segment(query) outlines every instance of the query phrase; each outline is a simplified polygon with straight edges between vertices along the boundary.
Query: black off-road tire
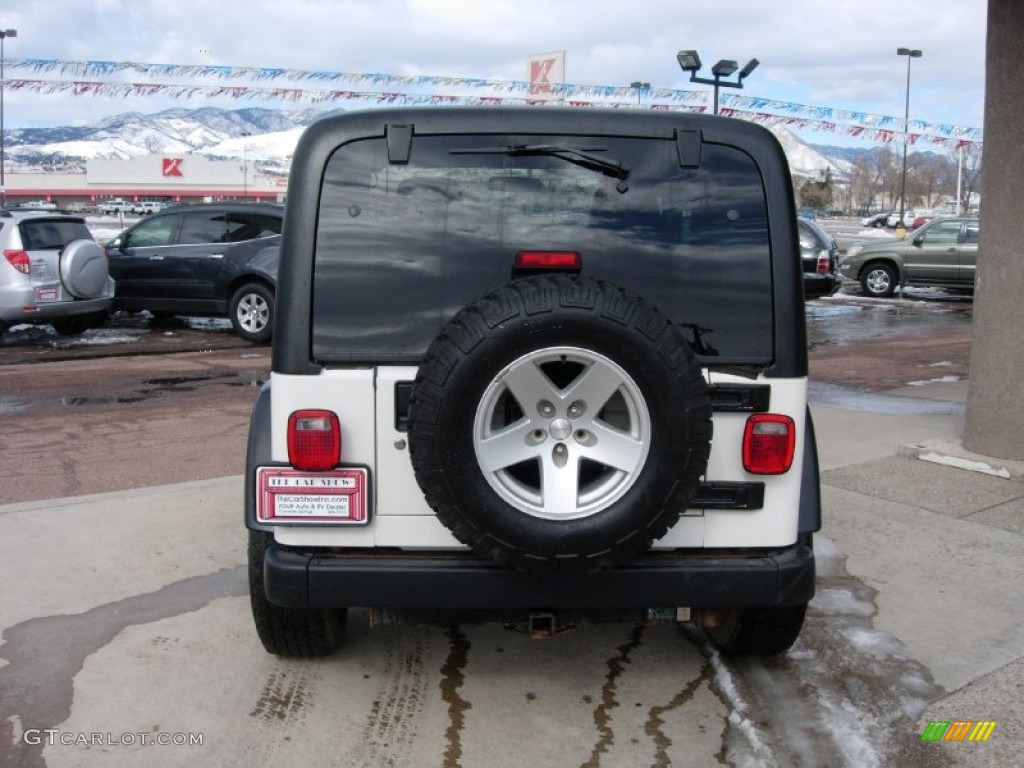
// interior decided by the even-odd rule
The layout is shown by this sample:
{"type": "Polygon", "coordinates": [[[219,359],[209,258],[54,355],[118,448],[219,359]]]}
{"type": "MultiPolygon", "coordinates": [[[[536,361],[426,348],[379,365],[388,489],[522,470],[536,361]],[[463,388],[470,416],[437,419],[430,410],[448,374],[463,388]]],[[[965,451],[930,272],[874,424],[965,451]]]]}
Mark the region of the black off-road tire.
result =
{"type": "Polygon", "coordinates": [[[724,621],[718,626],[706,630],[709,639],[723,654],[734,656],[771,656],[786,652],[796,640],[802,628],[807,607],[805,603],[791,606],[752,608],[734,608],[727,612],[724,621]]]}
{"type": "Polygon", "coordinates": [[[248,566],[251,608],[257,633],[266,651],[279,656],[297,658],[312,658],[328,656],[339,647],[343,639],[347,611],[342,608],[299,608],[276,606],[266,599],[263,572],[264,555],[272,537],[268,533],[257,531],[249,531],[248,554],[248,566]]]}
{"type": "Polygon", "coordinates": [[[412,390],[409,425],[409,446],[416,479],[439,519],[463,543],[500,566],[540,572],[579,572],[611,566],[646,549],[678,520],[697,490],[709,458],[712,423],[707,386],[684,332],[653,306],[612,284],[563,275],[516,279],[469,305],[449,321],[427,351],[412,390]],[[515,459],[484,468],[488,440],[505,439],[515,459]],[[621,447],[625,469],[616,454],[606,467],[602,457],[621,447]]]}
{"type": "Polygon", "coordinates": [[[57,333],[64,336],[73,336],[81,334],[87,330],[101,326],[106,320],[107,316],[107,312],[97,312],[95,313],[85,314],[53,319],[50,323],[57,333]]]}

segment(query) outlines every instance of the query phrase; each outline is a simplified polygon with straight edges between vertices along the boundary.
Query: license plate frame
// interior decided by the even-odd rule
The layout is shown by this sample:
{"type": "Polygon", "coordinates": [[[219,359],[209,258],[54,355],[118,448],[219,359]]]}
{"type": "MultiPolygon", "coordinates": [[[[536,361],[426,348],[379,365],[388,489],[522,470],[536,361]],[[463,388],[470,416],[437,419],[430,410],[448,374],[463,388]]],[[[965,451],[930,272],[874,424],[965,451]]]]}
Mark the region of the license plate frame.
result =
{"type": "Polygon", "coordinates": [[[323,472],[306,472],[287,467],[258,467],[256,478],[256,520],[264,524],[365,526],[370,523],[369,468],[360,466],[346,466],[323,472]]]}
{"type": "Polygon", "coordinates": [[[62,292],[60,284],[53,284],[55,285],[37,286],[34,290],[34,300],[36,304],[46,304],[59,303],[62,299],[62,292]]]}

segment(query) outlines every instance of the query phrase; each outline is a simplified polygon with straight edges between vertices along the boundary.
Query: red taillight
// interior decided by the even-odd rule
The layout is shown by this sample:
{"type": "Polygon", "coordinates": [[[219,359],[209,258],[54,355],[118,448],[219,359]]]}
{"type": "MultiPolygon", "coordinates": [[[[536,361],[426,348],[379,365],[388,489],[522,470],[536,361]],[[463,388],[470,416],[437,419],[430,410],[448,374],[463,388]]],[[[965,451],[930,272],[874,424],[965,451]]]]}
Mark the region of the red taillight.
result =
{"type": "Polygon", "coordinates": [[[516,253],[515,264],[516,269],[567,269],[579,271],[582,266],[582,258],[579,252],[571,251],[534,251],[520,251],[516,253]]]}
{"type": "Polygon", "coordinates": [[[816,269],[818,274],[829,274],[831,270],[831,259],[829,253],[823,250],[819,252],[816,269]]]}
{"type": "Polygon", "coordinates": [[[776,414],[756,414],[748,417],[743,440],[743,463],[745,470],[753,474],[774,475],[786,473],[791,467],[795,451],[796,436],[794,420],[788,416],[776,414]]]}
{"type": "Polygon", "coordinates": [[[4,255],[7,260],[15,269],[24,274],[30,274],[30,261],[28,253],[23,250],[5,250],[4,255]]]}
{"type": "Polygon", "coordinates": [[[333,412],[325,410],[301,410],[290,414],[288,424],[288,451],[289,463],[297,469],[308,471],[326,471],[337,466],[341,458],[341,432],[338,417],[333,412]]]}

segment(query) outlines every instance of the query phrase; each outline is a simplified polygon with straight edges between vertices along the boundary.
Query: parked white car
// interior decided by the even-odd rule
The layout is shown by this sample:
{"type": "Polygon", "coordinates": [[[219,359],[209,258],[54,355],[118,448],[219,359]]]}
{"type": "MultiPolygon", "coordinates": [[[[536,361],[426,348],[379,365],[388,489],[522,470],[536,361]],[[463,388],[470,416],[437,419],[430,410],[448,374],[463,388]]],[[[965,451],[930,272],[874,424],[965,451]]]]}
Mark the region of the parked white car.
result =
{"type": "Polygon", "coordinates": [[[20,206],[21,209],[46,210],[57,210],[57,204],[47,200],[36,200],[23,203],[20,206]]]}
{"type": "Polygon", "coordinates": [[[97,209],[100,214],[130,213],[132,210],[133,203],[119,198],[115,198],[110,200],[104,201],[98,204],[97,209]]]}
{"type": "Polygon", "coordinates": [[[164,203],[157,201],[138,201],[132,204],[131,212],[135,214],[144,215],[155,213],[160,211],[165,207],[164,203]]]}
{"type": "MultiPolygon", "coordinates": [[[[912,223],[918,214],[913,209],[905,209],[903,216],[903,226],[907,228],[911,227],[912,223]]],[[[890,214],[887,220],[887,226],[890,228],[898,227],[900,222],[900,215],[899,211],[895,211],[890,214]]]]}

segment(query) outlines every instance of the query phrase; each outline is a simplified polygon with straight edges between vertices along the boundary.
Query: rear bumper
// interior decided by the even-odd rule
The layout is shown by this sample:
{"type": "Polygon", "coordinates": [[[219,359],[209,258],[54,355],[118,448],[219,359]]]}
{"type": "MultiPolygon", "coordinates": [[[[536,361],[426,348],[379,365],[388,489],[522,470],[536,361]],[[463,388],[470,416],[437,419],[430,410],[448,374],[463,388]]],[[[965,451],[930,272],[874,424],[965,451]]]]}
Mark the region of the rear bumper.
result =
{"type": "Polygon", "coordinates": [[[267,599],[276,605],[299,607],[373,607],[443,609],[605,609],[609,610],[685,606],[690,607],[777,606],[806,603],[813,597],[815,577],[814,553],[809,543],[802,542],[792,547],[761,553],[737,555],[713,552],[652,554],[620,568],[584,574],[544,575],[500,569],[467,555],[440,553],[420,554],[318,554],[291,550],[272,544],[265,550],[264,577],[267,599]]]}
{"type": "Polygon", "coordinates": [[[821,275],[813,273],[804,273],[804,286],[805,298],[819,298],[833,295],[840,287],[842,281],[838,274],[833,274],[821,275]]]}
{"type": "Polygon", "coordinates": [[[48,320],[105,311],[109,309],[113,293],[112,284],[108,295],[93,299],[78,299],[39,304],[35,303],[33,287],[8,291],[0,291],[0,321],[16,324],[21,323],[44,323],[48,320]]]}

